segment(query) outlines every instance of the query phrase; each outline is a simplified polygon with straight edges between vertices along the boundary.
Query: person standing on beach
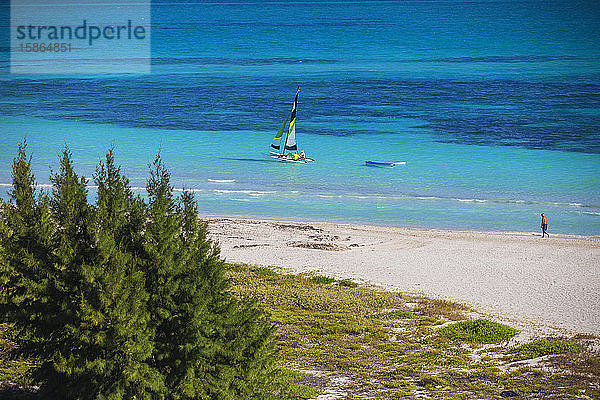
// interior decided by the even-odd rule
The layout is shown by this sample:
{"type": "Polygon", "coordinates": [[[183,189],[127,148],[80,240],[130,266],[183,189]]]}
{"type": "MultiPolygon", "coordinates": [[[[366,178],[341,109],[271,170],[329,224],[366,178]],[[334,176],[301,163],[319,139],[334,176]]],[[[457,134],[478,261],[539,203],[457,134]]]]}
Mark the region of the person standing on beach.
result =
{"type": "Polygon", "coordinates": [[[547,232],[548,223],[547,222],[547,218],[542,212],[541,216],[542,220],[541,219],[542,236],[543,238],[546,234],[549,238],[549,234],[547,232]]]}

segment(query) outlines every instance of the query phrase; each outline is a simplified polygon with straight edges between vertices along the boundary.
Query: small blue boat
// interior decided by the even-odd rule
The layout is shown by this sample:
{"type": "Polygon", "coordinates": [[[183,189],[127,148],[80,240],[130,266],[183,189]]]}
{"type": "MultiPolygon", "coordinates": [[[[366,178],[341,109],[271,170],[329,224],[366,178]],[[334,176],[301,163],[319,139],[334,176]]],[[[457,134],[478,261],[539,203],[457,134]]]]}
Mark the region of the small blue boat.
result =
{"type": "Polygon", "coordinates": [[[369,166],[391,167],[393,167],[396,165],[404,165],[407,163],[405,162],[385,162],[369,161],[365,161],[365,164],[369,166]]]}

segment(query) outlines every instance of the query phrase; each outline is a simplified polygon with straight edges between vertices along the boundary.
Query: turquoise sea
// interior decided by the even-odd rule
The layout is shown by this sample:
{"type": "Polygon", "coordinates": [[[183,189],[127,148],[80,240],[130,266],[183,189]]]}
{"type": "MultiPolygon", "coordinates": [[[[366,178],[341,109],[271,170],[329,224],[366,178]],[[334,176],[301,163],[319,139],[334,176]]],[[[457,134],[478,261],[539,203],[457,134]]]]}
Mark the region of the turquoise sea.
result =
{"type": "MultiPolygon", "coordinates": [[[[541,211],[548,216],[550,234],[600,235],[600,6],[594,1],[449,1],[151,2],[151,74],[79,74],[41,75],[9,74],[9,44],[3,36],[0,49],[0,198],[9,199],[12,162],[18,143],[26,136],[39,188],[48,188],[50,169],[57,169],[57,156],[66,143],[71,150],[78,172],[89,178],[108,147],[114,145],[117,158],[135,189],[143,194],[149,164],[159,150],[172,174],[173,186],[193,190],[202,213],[328,221],[410,227],[529,232],[538,231],[541,211]],[[267,155],[272,138],[290,112],[297,85],[300,89],[296,126],[298,146],[317,161],[300,165],[272,161],[267,155]],[[365,160],[406,161],[406,165],[387,168],[365,167],[365,160]]],[[[2,5],[0,29],[7,31],[9,7],[2,5]]]]}

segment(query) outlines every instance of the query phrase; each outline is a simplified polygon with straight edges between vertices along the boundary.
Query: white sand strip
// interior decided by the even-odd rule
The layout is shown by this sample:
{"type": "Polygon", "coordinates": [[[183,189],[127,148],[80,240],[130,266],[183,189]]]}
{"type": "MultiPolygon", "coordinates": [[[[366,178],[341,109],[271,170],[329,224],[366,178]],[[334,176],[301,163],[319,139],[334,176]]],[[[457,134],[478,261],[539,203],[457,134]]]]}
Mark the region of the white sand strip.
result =
{"type": "Polygon", "coordinates": [[[600,241],[570,237],[554,237],[542,239],[540,234],[442,231],[336,224],[207,217],[211,234],[220,243],[222,255],[227,261],[286,268],[294,272],[314,271],[339,278],[348,278],[403,291],[424,293],[429,296],[449,299],[474,305],[481,311],[511,319],[524,319],[532,323],[583,333],[600,334],[600,241]]]}

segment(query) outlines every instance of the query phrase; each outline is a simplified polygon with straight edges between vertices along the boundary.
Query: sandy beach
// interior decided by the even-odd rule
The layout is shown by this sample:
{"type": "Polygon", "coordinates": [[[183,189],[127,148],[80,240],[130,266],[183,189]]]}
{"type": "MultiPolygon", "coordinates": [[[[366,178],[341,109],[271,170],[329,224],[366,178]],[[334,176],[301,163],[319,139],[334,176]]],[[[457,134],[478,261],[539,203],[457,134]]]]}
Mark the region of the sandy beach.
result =
{"type": "Polygon", "coordinates": [[[478,311],[499,319],[574,332],[600,334],[600,241],[576,237],[558,236],[542,239],[539,233],[472,232],[412,229],[326,223],[263,220],[205,216],[212,238],[219,242],[222,255],[228,262],[280,267],[294,273],[314,271],[321,274],[412,293],[422,293],[428,296],[461,302],[472,306],[478,311]]]}

